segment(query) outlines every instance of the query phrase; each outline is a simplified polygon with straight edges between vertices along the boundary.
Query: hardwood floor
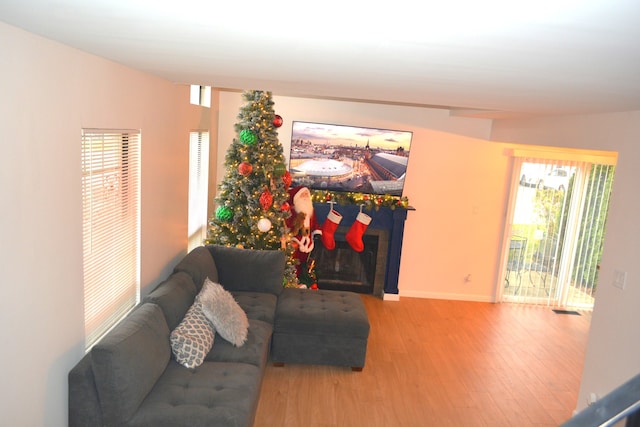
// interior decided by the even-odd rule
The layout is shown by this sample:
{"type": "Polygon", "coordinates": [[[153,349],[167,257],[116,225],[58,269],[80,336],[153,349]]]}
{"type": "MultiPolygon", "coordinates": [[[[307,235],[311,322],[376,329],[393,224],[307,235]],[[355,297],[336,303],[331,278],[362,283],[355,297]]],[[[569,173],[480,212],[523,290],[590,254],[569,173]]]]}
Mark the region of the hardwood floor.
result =
{"type": "Polygon", "coordinates": [[[365,368],[361,373],[338,367],[291,365],[276,368],[269,363],[265,374],[254,427],[375,426],[556,426],[570,417],[576,406],[591,314],[583,311],[580,316],[554,313],[550,308],[512,305],[410,298],[403,297],[400,301],[386,301],[363,294],[371,326],[365,368]]]}

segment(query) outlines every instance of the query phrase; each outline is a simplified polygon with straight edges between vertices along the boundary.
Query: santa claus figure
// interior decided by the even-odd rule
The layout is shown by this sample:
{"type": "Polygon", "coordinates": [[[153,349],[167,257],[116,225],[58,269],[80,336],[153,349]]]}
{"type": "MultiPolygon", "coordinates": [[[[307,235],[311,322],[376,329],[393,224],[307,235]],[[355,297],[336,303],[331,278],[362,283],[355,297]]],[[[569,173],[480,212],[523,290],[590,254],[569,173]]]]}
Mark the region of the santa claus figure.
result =
{"type": "Polygon", "coordinates": [[[291,240],[296,246],[295,255],[302,265],[307,259],[309,254],[314,248],[314,236],[323,234],[319,228],[314,210],[311,194],[307,187],[299,186],[289,190],[289,203],[291,207],[291,215],[287,221],[287,225],[291,234],[291,240]]]}

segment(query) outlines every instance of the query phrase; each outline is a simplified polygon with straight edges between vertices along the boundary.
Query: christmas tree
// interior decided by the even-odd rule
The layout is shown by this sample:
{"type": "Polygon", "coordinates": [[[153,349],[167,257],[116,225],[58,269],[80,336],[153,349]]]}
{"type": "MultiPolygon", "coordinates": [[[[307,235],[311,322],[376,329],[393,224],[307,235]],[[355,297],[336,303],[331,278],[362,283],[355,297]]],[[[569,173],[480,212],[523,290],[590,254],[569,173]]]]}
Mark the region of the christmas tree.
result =
{"type": "Polygon", "coordinates": [[[235,128],[237,134],[227,152],[225,159],[226,172],[215,199],[217,207],[215,213],[209,222],[208,236],[205,243],[252,249],[282,250],[286,252],[288,260],[284,278],[286,286],[295,286],[297,281],[293,251],[286,222],[290,214],[288,187],[291,183],[290,175],[286,169],[282,145],[279,142],[276,128],[282,124],[282,117],[275,115],[271,92],[253,90],[244,92],[242,96],[245,102],[240,110],[235,128]]]}

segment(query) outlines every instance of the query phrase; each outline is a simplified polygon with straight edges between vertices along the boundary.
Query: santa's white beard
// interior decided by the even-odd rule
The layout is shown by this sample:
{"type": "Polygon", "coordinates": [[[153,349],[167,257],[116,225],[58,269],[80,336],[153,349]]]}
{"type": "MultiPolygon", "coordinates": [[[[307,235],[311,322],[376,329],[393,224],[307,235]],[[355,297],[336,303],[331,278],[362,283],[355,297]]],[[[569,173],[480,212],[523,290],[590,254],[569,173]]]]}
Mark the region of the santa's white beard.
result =
{"type": "Polygon", "coordinates": [[[303,224],[305,228],[309,229],[311,224],[311,219],[314,210],[312,201],[310,198],[300,195],[302,197],[294,198],[294,208],[297,214],[301,212],[305,214],[305,218],[304,219],[303,224]]]}

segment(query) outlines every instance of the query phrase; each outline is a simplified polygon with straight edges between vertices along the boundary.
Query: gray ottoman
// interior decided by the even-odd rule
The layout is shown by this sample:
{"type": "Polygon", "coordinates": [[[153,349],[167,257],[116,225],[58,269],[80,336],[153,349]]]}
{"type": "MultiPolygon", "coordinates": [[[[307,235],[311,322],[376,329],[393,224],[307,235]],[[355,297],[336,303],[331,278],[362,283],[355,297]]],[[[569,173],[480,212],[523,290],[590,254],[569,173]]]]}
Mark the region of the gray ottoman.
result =
{"type": "Polygon", "coordinates": [[[365,363],[366,349],[370,326],[364,305],[359,294],[351,292],[324,290],[314,290],[287,288],[279,295],[272,339],[271,357],[274,365],[281,366],[286,363],[349,366],[355,371],[361,371],[365,363]]]}

